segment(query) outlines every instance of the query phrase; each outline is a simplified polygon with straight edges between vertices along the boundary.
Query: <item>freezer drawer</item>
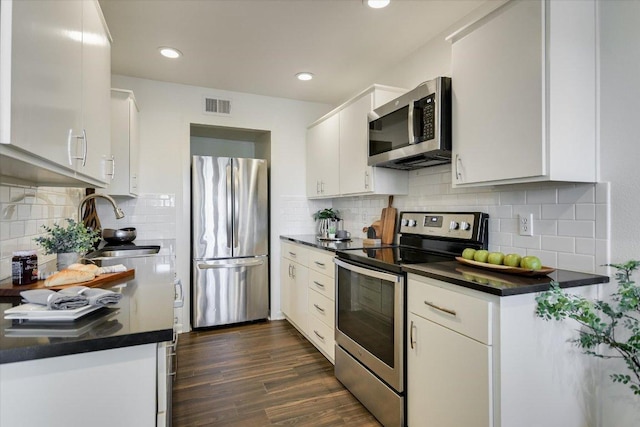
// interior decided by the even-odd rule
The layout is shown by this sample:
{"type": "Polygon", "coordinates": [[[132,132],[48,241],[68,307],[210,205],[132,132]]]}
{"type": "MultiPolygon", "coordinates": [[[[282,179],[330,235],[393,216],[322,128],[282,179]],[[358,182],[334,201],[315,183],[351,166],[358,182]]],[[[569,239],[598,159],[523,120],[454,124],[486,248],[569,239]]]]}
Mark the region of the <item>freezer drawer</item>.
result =
{"type": "Polygon", "coordinates": [[[198,328],[236,323],[267,318],[269,306],[268,273],[268,257],[238,258],[215,260],[195,260],[193,264],[193,291],[192,324],[194,328],[198,328]]]}

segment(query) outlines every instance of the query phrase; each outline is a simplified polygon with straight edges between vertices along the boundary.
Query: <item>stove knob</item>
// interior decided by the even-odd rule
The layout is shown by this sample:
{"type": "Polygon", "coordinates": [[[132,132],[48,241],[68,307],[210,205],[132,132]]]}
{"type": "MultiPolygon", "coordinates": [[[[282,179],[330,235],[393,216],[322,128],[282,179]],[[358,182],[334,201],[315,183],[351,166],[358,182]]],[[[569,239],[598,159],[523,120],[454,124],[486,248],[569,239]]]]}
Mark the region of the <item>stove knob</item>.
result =
{"type": "Polygon", "coordinates": [[[465,231],[470,229],[470,224],[464,221],[463,220],[460,224],[460,229],[465,231]]]}
{"type": "Polygon", "coordinates": [[[454,221],[452,221],[451,220],[449,229],[451,230],[455,230],[459,228],[459,226],[458,222],[454,221]]]}
{"type": "Polygon", "coordinates": [[[401,226],[407,226],[409,222],[410,221],[406,219],[402,219],[401,224],[401,226]]]}
{"type": "Polygon", "coordinates": [[[411,227],[415,227],[417,225],[417,221],[412,219],[411,218],[408,222],[408,226],[411,227]]]}

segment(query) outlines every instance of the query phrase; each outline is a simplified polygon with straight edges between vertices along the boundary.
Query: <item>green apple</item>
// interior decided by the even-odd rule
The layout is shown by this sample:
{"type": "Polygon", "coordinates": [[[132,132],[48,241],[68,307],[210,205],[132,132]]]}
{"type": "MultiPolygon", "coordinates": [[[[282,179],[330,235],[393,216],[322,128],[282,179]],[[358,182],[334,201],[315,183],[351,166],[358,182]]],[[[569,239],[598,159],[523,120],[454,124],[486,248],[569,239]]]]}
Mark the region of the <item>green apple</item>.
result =
{"type": "Polygon", "coordinates": [[[488,255],[487,259],[488,263],[498,265],[503,265],[504,255],[502,252],[490,252],[488,255]]]}
{"type": "Polygon", "coordinates": [[[473,260],[476,252],[476,250],[472,248],[465,248],[462,253],[462,258],[469,260],[473,260]]]}
{"type": "Polygon", "coordinates": [[[481,262],[486,263],[488,258],[489,252],[488,250],[477,250],[474,255],[474,260],[478,262],[481,262]]]}
{"type": "Polygon", "coordinates": [[[521,262],[521,256],[518,254],[513,253],[511,254],[507,254],[504,259],[503,263],[507,266],[512,267],[519,267],[521,262]]]}
{"type": "Polygon", "coordinates": [[[526,256],[521,259],[520,267],[530,270],[539,270],[543,267],[539,258],[535,256],[526,256]]]}

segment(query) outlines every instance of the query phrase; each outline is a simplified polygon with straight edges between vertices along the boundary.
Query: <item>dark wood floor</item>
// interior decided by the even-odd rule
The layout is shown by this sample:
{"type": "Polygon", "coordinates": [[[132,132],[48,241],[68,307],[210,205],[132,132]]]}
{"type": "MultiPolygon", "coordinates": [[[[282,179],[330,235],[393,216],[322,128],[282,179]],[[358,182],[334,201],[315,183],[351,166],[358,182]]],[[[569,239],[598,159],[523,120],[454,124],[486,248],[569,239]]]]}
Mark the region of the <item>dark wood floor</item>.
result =
{"type": "Polygon", "coordinates": [[[295,329],[286,320],[237,326],[229,328],[181,334],[178,347],[178,369],[173,391],[173,427],[194,426],[342,426],[380,426],[373,416],[338,382],[333,373],[333,366],[295,329]]]}

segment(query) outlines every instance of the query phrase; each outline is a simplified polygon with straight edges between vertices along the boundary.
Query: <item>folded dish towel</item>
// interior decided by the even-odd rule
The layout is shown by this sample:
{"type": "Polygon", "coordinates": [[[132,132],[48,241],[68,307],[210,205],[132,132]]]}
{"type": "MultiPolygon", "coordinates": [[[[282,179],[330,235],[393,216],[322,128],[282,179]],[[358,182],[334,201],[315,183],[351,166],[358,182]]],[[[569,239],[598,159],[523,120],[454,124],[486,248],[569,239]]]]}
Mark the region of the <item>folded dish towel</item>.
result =
{"type": "Polygon", "coordinates": [[[109,306],[117,304],[122,297],[122,294],[99,288],[89,288],[85,286],[74,286],[58,291],[64,295],[76,295],[85,297],[88,301],[88,304],[94,306],[109,306]]]}
{"type": "Polygon", "coordinates": [[[79,308],[89,304],[89,299],[85,296],[81,295],[63,294],[47,289],[36,289],[23,291],[20,294],[25,301],[31,303],[43,305],[46,305],[48,309],[57,310],[71,310],[79,308]]]}

